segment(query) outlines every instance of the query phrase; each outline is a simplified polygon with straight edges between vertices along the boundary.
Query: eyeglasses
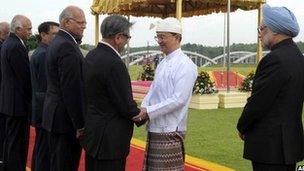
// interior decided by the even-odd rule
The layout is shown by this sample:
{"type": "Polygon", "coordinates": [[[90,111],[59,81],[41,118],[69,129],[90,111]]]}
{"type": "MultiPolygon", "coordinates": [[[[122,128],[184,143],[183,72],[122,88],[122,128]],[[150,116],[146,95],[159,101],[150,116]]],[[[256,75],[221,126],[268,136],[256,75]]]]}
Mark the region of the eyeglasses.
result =
{"type": "Polygon", "coordinates": [[[164,41],[162,40],[166,39],[171,36],[175,36],[178,34],[172,33],[168,34],[159,34],[155,36],[154,37],[155,40],[158,41],[164,41]]]}
{"type": "Polygon", "coordinates": [[[260,33],[268,26],[259,26],[257,29],[258,33],[260,33]]]}
{"type": "Polygon", "coordinates": [[[77,20],[73,18],[68,18],[74,21],[78,24],[84,26],[88,23],[85,21],[77,21],[77,20]]]}

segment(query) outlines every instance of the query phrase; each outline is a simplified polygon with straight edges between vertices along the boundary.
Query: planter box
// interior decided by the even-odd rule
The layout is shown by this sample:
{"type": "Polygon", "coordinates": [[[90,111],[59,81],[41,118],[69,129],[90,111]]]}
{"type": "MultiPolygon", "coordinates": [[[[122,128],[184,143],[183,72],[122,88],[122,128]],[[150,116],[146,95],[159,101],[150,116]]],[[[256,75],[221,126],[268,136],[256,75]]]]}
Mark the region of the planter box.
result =
{"type": "Polygon", "coordinates": [[[224,93],[219,93],[219,108],[233,108],[244,107],[247,101],[248,95],[247,93],[239,92],[232,92],[226,93],[228,92],[222,92],[224,93]]]}
{"type": "Polygon", "coordinates": [[[217,109],[219,101],[218,94],[206,94],[204,95],[193,95],[191,100],[190,103],[189,108],[198,109],[217,109]]]}
{"type": "Polygon", "coordinates": [[[142,102],[143,98],[145,97],[149,90],[149,87],[140,86],[132,85],[132,89],[133,99],[138,102],[142,102]]]}
{"type": "Polygon", "coordinates": [[[251,92],[246,92],[247,96],[248,99],[251,95],[251,92]]]}

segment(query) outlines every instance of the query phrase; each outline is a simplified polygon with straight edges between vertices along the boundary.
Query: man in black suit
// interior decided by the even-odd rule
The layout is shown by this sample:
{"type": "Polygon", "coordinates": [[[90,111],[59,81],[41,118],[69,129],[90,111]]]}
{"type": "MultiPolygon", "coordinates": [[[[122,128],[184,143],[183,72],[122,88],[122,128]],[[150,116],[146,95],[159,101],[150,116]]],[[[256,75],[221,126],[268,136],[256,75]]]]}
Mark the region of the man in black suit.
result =
{"type": "MultiPolygon", "coordinates": [[[[83,146],[86,152],[86,171],[125,171],[126,156],[129,154],[130,142],[133,132],[133,124],[132,117],[136,116],[141,111],[137,107],[137,105],[133,99],[131,87],[131,83],[127,68],[121,59],[120,54],[131,37],[129,34],[129,30],[132,25],[126,18],[118,15],[113,15],[105,18],[101,25],[101,33],[103,38],[96,48],[89,52],[85,59],[85,80],[87,99],[87,105],[85,123],[85,134],[82,140],[83,146]]],[[[143,124],[143,122],[138,124],[143,124]]]]}
{"type": "MultiPolygon", "coordinates": [[[[5,118],[3,114],[1,112],[0,114],[0,170],[3,170],[1,169],[3,166],[3,146],[5,135],[5,118]]],[[[3,42],[7,39],[9,35],[9,31],[10,27],[9,28],[9,23],[5,22],[1,22],[0,25],[0,57],[1,55],[1,49],[3,42]]],[[[0,66],[0,86],[1,84],[1,64],[0,66]]]]}
{"type": "Polygon", "coordinates": [[[251,160],[254,171],[294,171],[296,162],[303,160],[304,156],[304,141],[302,121],[302,114],[304,94],[304,57],[292,39],[299,33],[299,27],[295,17],[291,11],[284,7],[271,7],[268,5],[263,5],[263,22],[259,29],[259,37],[266,48],[270,49],[270,53],[265,56],[260,62],[257,68],[253,83],[252,95],[248,99],[237,125],[240,137],[244,140],[244,158],[251,160]]]}
{"type": "Polygon", "coordinates": [[[47,84],[45,72],[45,67],[46,59],[45,61],[47,47],[51,42],[59,30],[59,24],[54,22],[44,22],[38,26],[38,33],[39,31],[38,39],[38,46],[31,56],[30,64],[32,85],[32,117],[31,123],[35,128],[36,135],[35,139],[35,143],[32,156],[32,163],[31,167],[32,171],[45,171],[50,168],[50,164],[49,151],[47,139],[47,134],[45,130],[41,128],[43,106],[47,84]]]}
{"type": "Polygon", "coordinates": [[[11,32],[9,36],[2,45],[1,54],[1,70],[2,74],[0,98],[0,112],[4,114],[6,122],[5,127],[4,154],[4,160],[5,170],[16,171],[25,170],[28,147],[29,125],[29,117],[31,113],[31,84],[29,63],[28,52],[24,43],[30,36],[32,27],[31,22],[27,17],[20,15],[16,15],[11,22],[11,32]]]}
{"type": "Polygon", "coordinates": [[[84,121],[83,117],[84,111],[84,90],[82,68],[83,56],[77,43],[82,38],[84,29],[86,28],[86,21],[84,13],[79,7],[73,6],[67,6],[62,12],[59,17],[60,23],[60,30],[49,46],[46,55],[46,64],[47,90],[44,105],[42,123],[42,127],[49,132],[49,143],[51,163],[50,164],[50,170],[55,171],[63,170],[64,171],[75,171],[78,169],[81,151],[81,147],[78,140],[83,133],[84,121]]]}

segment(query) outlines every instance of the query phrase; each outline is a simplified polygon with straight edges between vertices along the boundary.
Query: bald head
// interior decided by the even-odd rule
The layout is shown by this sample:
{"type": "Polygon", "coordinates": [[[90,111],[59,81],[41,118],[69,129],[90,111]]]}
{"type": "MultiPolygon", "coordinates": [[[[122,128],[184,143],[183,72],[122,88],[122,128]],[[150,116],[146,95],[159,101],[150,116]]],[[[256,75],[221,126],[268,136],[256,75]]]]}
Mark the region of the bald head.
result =
{"type": "Polygon", "coordinates": [[[9,35],[10,28],[9,27],[9,23],[5,22],[0,22],[0,41],[4,41],[9,35]]]}
{"type": "Polygon", "coordinates": [[[76,6],[69,6],[65,8],[61,13],[59,17],[59,21],[61,25],[64,25],[64,20],[67,19],[71,18],[75,18],[75,14],[79,13],[83,13],[83,10],[76,6]]]}
{"type": "Polygon", "coordinates": [[[62,12],[59,17],[60,27],[72,34],[75,38],[81,39],[83,36],[83,32],[86,27],[86,22],[85,15],[83,11],[83,10],[76,6],[67,6],[62,12]]]}
{"type": "Polygon", "coordinates": [[[26,16],[20,15],[16,15],[13,19],[11,23],[11,32],[16,34],[17,36],[23,40],[27,40],[31,35],[32,32],[31,31],[32,27],[31,22],[26,16]]]}

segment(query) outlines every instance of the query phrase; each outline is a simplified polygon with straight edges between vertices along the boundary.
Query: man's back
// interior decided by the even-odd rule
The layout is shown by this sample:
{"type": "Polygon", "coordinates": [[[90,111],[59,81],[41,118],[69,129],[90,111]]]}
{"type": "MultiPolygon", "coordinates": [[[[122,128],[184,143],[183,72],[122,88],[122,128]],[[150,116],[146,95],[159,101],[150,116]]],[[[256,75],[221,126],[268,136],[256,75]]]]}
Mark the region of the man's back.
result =
{"type": "Polygon", "coordinates": [[[83,57],[77,45],[71,36],[61,30],[49,46],[46,57],[47,63],[47,70],[46,74],[47,80],[47,91],[44,105],[42,126],[47,130],[51,132],[61,133],[65,133],[69,132],[74,131],[83,127],[83,100],[84,92],[83,88],[82,71],[82,59],[83,57]]]}
{"type": "Polygon", "coordinates": [[[30,114],[31,107],[31,83],[30,76],[29,61],[27,51],[25,47],[18,38],[15,34],[11,33],[9,37],[3,44],[1,51],[1,63],[2,79],[1,83],[0,106],[0,111],[6,115],[15,116],[22,116],[30,114]]]}
{"type": "Polygon", "coordinates": [[[99,159],[119,159],[127,156],[129,152],[130,139],[131,139],[133,131],[133,124],[132,117],[139,113],[137,106],[133,99],[132,95],[131,84],[127,69],[118,55],[108,46],[102,43],[100,43],[97,48],[89,52],[89,53],[85,59],[85,67],[86,90],[88,105],[87,103],[86,121],[85,125],[86,133],[84,140],[84,147],[90,155],[99,159]]]}
{"type": "Polygon", "coordinates": [[[33,125],[40,126],[42,119],[43,106],[47,85],[47,84],[45,72],[45,67],[46,59],[45,61],[46,55],[47,45],[43,43],[39,43],[38,47],[36,49],[33,53],[31,57],[30,63],[31,73],[32,86],[33,90],[32,101],[32,123],[33,125]]]}

